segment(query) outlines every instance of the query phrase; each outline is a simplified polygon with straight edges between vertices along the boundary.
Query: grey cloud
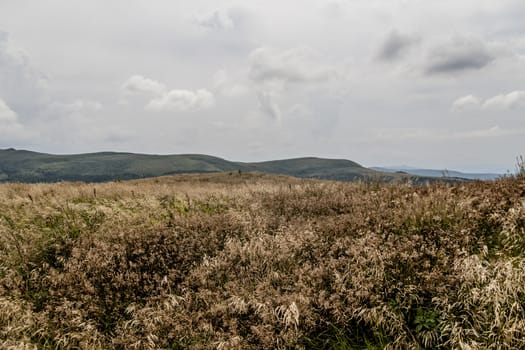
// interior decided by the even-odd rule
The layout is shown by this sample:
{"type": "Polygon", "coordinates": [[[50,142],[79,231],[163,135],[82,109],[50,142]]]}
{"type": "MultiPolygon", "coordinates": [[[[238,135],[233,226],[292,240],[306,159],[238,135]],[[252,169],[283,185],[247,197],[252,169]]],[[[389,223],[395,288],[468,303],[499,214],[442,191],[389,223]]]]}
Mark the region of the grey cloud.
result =
{"type": "Polygon", "coordinates": [[[324,64],[321,55],[316,51],[307,47],[297,47],[283,50],[270,47],[260,47],[250,53],[250,66],[249,75],[258,98],[258,110],[276,121],[280,127],[283,120],[283,115],[290,116],[281,110],[281,104],[286,108],[289,96],[295,95],[301,95],[313,88],[317,91],[313,99],[321,98],[327,94],[327,91],[319,92],[321,86],[327,87],[320,84],[334,83],[341,75],[340,71],[336,66],[324,64]],[[299,88],[292,92],[287,88],[291,85],[299,88]],[[280,102],[276,102],[278,97],[280,102]]]}
{"type": "Polygon", "coordinates": [[[194,23],[204,27],[212,29],[225,30],[230,30],[235,28],[235,23],[231,16],[229,15],[228,11],[222,10],[217,10],[210,13],[195,15],[193,19],[194,23]]]}
{"type": "Polygon", "coordinates": [[[385,61],[391,61],[399,58],[409,50],[413,46],[418,43],[419,39],[415,37],[399,33],[396,29],[390,32],[381,45],[377,54],[377,59],[385,61]]]}
{"type": "Polygon", "coordinates": [[[19,141],[26,140],[30,137],[30,133],[26,129],[19,121],[17,113],[10,108],[5,102],[4,100],[0,98],[0,146],[4,147],[10,145],[7,143],[15,143],[19,141]]]}
{"type": "Polygon", "coordinates": [[[31,117],[37,113],[46,99],[46,92],[47,82],[44,76],[36,71],[30,64],[29,60],[22,51],[14,49],[10,43],[8,33],[0,32],[0,95],[9,106],[19,114],[21,118],[27,117],[31,117]]]}
{"type": "Polygon", "coordinates": [[[259,91],[257,94],[259,105],[259,110],[267,115],[271,116],[275,121],[280,122],[281,120],[281,111],[279,105],[276,103],[274,94],[269,91],[259,91]]]}
{"type": "Polygon", "coordinates": [[[336,75],[335,70],[322,64],[317,61],[316,53],[312,50],[307,48],[294,48],[286,50],[279,50],[268,47],[262,47],[253,51],[250,55],[251,63],[250,76],[255,82],[262,83],[270,82],[291,83],[315,82],[328,80],[336,75]]]}
{"type": "Polygon", "coordinates": [[[436,48],[430,52],[425,71],[428,74],[440,74],[455,73],[468,70],[478,70],[483,68],[496,59],[495,55],[489,49],[486,44],[477,39],[469,38],[457,38],[447,44],[436,48]]]}

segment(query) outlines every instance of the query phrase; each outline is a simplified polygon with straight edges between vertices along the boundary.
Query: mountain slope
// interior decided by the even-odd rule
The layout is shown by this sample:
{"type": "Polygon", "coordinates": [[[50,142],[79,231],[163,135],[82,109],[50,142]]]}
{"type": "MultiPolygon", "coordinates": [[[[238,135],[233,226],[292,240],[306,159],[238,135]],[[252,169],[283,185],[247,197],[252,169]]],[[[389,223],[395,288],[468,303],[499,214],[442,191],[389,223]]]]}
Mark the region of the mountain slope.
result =
{"type": "Polygon", "coordinates": [[[73,155],[55,155],[24,151],[19,151],[11,150],[0,150],[0,179],[5,181],[42,182],[58,181],[62,180],[69,181],[105,181],[119,179],[132,179],[182,173],[209,172],[217,172],[239,170],[248,170],[237,164],[215,157],[200,155],[171,155],[167,156],[108,152],[73,155]]]}
{"type": "Polygon", "coordinates": [[[383,178],[383,181],[388,181],[401,180],[404,178],[409,178],[409,176],[402,176],[398,174],[390,174],[374,171],[366,168],[353,161],[341,159],[327,159],[311,157],[301,158],[271,161],[255,163],[249,163],[257,169],[255,170],[271,173],[276,173],[299,177],[346,181],[362,180],[376,178],[383,178]]]}
{"type": "Polygon", "coordinates": [[[184,173],[197,173],[246,171],[254,171],[286,175],[305,178],[311,178],[346,181],[363,180],[369,180],[385,182],[398,181],[410,181],[418,183],[428,181],[435,181],[436,179],[405,174],[381,172],[365,168],[357,163],[348,160],[336,159],[325,159],[312,157],[251,163],[234,162],[211,156],[194,154],[180,155],[153,155],[126,153],[107,152],[71,155],[56,155],[19,150],[9,149],[0,151],[0,182],[36,182],[81,181],[95,182],[132,179],[184,173]]]}

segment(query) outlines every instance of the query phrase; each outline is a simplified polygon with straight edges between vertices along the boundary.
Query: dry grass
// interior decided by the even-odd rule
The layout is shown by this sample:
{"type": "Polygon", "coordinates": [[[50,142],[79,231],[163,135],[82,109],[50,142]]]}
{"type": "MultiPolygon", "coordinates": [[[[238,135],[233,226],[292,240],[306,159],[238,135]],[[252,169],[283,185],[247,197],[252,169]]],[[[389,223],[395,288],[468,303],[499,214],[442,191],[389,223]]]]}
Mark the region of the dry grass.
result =
{"type": "Polygon", "coordinates": [[[0,184],[0,348],[5,349],[330,349],[508,349],[525,348],[525,178],[506,178],[496,182],[425,186],[334,183],[302,180],[257,174],[216,174],[169,177],[150,180],[100,184],[0,184]]]}

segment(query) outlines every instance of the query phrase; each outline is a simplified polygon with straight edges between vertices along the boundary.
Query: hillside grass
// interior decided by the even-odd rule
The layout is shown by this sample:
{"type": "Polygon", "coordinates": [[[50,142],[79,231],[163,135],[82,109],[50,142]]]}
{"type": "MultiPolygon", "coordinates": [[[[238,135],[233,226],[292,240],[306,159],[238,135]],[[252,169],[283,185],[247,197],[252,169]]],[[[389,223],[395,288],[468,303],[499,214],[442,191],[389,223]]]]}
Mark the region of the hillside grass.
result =
{"type": "Polygon", "coordinates": [[[0,150],[0,181],[21,182],[42,182],[77,181],[97,182],[134,179],[182,173],[197,173],[218,172],[242,170],[250,170],[247,166],[211,156],[201,155],[154,155],[127,153],[106,152],[70,155],[56,155],[11,149],[9,150],[0,150]]]}
{"type": "Polygon", "coordinates": [[[10,149],[0,150],[0,182],[24,182],[28,183],[69,181],[100,182],[149,178],[170,175],[190,173],[251,172],[261,172],[307,178],[347,181],[365,180],[369,181],[423,183],[428,182],[461,182],[465,179],[423,177],[406,174],[380,172],[365,168],[358,164],[348,160],[316,158],[312,157],[280,160],[254,163],[235,162],[211,156],[195,154],[171,155],[153,155],[129,153],[106,152],[69,155],[54,155],[21,150],[10,149]]]}
{"type": "Polygon", "coordinates": [[[490,183],[440,184],[425,185],[325,182],[259,174],[226,174],[188,175],[112,183],[0,184],[0,349],[514,349],[525,348],[525,177],[505,178],[490,183]]]}

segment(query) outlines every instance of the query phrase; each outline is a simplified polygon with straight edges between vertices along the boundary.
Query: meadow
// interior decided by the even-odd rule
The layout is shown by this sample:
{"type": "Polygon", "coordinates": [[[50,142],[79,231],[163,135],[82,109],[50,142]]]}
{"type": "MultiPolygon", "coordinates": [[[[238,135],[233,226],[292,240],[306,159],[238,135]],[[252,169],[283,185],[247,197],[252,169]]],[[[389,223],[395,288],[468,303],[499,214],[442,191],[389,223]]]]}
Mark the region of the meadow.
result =
{"type": "Polygon", "coordinates": [[[283,176],[236,172],[218,174],[170,176],[152,179],[102,183],[0,184],[0,349],[514,349],[525,348],[525,176],[503,178],[493,182],[417,185],[370,182],[348,183],[299,179],[283,176]]]}

